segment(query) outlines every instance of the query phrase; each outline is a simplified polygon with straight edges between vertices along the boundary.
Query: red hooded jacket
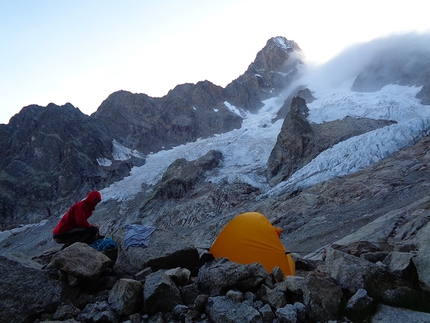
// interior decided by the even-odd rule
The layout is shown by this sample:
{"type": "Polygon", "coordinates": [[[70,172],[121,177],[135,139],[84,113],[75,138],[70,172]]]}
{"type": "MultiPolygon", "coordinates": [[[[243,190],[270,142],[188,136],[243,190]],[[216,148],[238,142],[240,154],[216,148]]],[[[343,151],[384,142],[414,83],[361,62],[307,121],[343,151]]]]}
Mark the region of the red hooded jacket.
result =
{"type": "Polygon", "coordinates": [[[85,199],[72,205],[70,209],[63,216],[58,224],[53,231],[53,235],[61,234],[76,228],[83,227],[88,227],[93,226],[86,220],[91,216],[94,209],[95,209],[94,200],[101,200],[101,196],[100,192],[96,191],[91,191],[85,199]]]}

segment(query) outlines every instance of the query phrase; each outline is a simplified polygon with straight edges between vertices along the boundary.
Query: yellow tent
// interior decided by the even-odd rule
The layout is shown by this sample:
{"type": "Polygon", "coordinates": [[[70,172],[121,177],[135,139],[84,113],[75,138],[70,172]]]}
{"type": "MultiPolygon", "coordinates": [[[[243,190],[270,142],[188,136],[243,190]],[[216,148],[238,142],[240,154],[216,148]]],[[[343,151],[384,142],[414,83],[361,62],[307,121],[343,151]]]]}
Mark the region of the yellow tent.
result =
{"type": "Polygon", "coordinates": [[[293,260],[289,254],[286,254],[286,251],[279,237],[283,229],[274,227],[265,216],[260,213],[254,212],[247,212],[239,215],[232,219],[221,231],[214,242],[209,252],[216,258],[223,257],[235,262],[243,264],[248,264],[258,262],[264,266],[268,273],[272,271],[274,267],[279,266],[285,276],[290,275],[295,275],[295,265],[293,260]]]}

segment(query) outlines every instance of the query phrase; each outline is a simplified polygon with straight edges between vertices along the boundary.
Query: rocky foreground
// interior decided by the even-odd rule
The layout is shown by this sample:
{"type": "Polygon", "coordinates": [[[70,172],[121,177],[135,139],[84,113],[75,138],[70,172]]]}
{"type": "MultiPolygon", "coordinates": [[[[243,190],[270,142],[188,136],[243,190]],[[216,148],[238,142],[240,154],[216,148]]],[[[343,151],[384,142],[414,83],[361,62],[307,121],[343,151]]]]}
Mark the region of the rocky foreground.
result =
{"type": "MultiPolygon", "coordinates": [[[[430,215],[430,200],[420,200],[410,207],[410,214],[402,221],[408,226],[396,233],[404,238],[393,250],[383,249],[375,243],[364,241],[341,244],[333,244],[320,252],[306,257],[294,256],[297,269],[296,276],[284,276],[278,267],[269,273],[258,263],[243,265],[221,258],[207,262],[197,270],[199,263],[199,252],[189,240],[174,232],[158,229],[153,233],[148,247],[124,247],[125,229],[119,230],[112,236],[119,248],[100,252],[83,243],[76,243],[61,251],[57,247],[29,259],[16,253],[1,257],[0,296],[0,322],[102,322],[109,323],[128,322],[132,323],[151,322],[333,322],[430,322],[430,294],[428,290],[430,275],[426,265],[430,249],[428,220],[430,215]]],[[[382,230],[381,222],[397,215],[392,214],[369,225],[365,230],[382,230]]]]}

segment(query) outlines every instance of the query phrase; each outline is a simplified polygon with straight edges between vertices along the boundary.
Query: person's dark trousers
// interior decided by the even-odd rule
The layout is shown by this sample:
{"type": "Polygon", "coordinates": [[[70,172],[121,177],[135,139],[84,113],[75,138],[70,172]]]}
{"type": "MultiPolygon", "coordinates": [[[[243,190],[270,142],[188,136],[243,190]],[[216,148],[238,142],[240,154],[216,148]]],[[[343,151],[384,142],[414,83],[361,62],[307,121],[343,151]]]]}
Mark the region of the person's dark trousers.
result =
{"type": "Polygon", "coordinates": [[[58,234],[53,236],[54,241],[60,244],[65,244],[69,245],[76,242],[91,243],[95,241],[99,238],[99,229],[96,227],[86,227],[80,228],[73,229],[64,233],[58,234]]]}

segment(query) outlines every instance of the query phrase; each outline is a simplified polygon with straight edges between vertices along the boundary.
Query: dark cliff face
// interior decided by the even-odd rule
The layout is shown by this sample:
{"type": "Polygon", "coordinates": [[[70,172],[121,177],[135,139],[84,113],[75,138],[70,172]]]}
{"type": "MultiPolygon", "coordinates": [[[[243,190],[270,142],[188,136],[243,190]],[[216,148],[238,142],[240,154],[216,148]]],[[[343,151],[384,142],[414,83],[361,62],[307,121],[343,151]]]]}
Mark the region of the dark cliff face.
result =
{"type": "Polygon", "coordinates": [[[146,153],[155,152],[216,134],[230,131],[241,126],[242,118],[228,109],[224,102],[223,89],[207,81],[196,83],[179,85],[162,98],[152,98],[142,94],[134,94],[123,91],[114,93],[104,102],[93,116],[108,128],[114,130],[119,141],[126,146],[146,153]]]}
{"type": "Polygon", "coordinates": [[[64,207],[60,204],[82,198],[88,190],[101,188],[119,176],[124,176],[132,166],[131,162],[127,167],[114,163],[109,167],[100,167],[97,161],[100,158],[112,159],[112,144],[113,138],[109,131],[99,122],[93,118],[86,116],[71,104],[60,106],[49,104],[46,108],[34,105],[23,108],[19,114],[13,117],[8,125],[4,125],[0,135],[0,170],[0,197],[1,205],[0,212],[2,224],[8,223],[12,226],[20,223],[33,222],[58,212],[62,212],[64,207]]]}

